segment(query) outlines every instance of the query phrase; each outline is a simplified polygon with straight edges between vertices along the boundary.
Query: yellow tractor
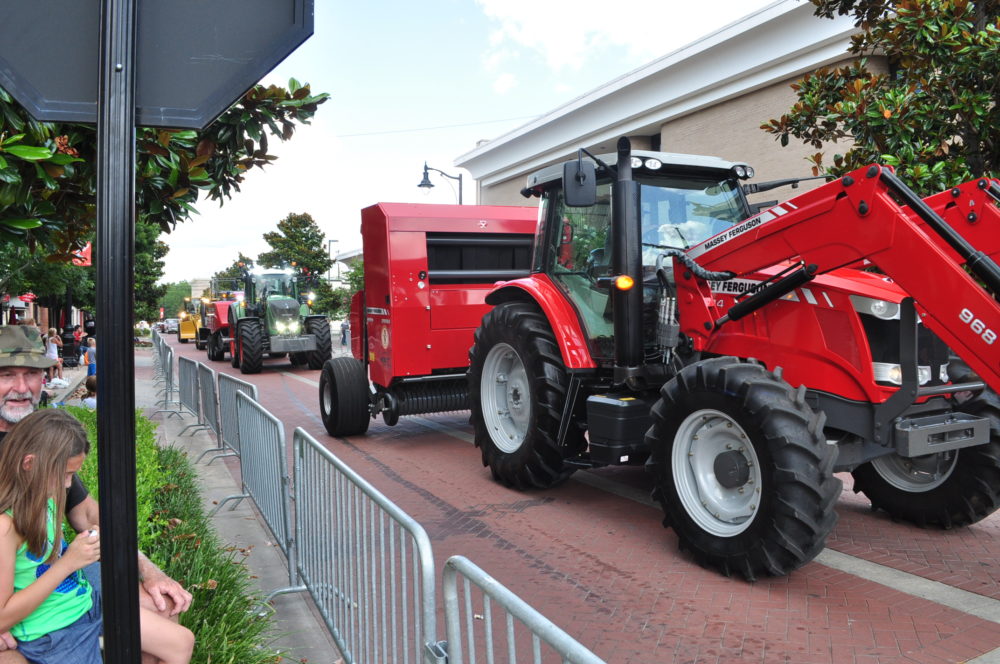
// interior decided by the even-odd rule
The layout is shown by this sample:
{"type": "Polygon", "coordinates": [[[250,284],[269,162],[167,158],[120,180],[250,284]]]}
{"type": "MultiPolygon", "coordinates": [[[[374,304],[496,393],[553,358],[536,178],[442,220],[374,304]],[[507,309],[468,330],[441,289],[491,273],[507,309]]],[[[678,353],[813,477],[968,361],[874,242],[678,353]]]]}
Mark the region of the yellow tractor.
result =
{"type": "Polygon", "coordinates": [[[197,306],[190,297],[184,297],[184,310],[178,313],[178,317],[179,321],[177,334],[180,343],[186,343],[190,340],[193,340],[199,350],[203,350],[203,344],[199,340],[198,335],[198,331],[201,326],[201,315],[197,306]]]}

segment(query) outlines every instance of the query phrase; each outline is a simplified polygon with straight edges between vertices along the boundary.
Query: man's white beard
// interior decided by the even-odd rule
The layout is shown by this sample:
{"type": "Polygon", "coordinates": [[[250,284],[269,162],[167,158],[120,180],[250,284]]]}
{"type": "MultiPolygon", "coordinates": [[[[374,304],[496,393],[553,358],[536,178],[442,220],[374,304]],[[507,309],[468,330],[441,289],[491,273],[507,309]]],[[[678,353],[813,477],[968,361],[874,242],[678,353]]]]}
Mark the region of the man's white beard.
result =
{"type": "Polygon", "coordinates": [[[0,403],[0,418],[11,424],[17,423],[32,413],[37,405],[39,400],[30,391],[23,393],[8,393],[0,403]],[[22,399],[30,399],[30,405],[23,407],[17,407],[9,405],[9,400],[20,400],[22,399]]]}

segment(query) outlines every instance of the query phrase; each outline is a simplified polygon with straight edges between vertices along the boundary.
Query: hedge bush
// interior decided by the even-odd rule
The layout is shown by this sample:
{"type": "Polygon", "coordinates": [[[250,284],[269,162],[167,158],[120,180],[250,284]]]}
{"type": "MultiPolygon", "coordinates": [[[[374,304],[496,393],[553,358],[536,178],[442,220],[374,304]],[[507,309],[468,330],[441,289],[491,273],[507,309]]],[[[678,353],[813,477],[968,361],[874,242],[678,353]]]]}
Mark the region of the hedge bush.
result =
{"type": "MultiPolygon", "coordinates": [[[[181,622],[194,632],[197,640],[192,664],[274,664],[283,658],[268,645],[272,638],[269,619],[254,612],[260,598],[252,589],[252,575],[244,562],[249,552],[223,545],[205,515],[191,462],[183,452],[170,448],[160,449],[156,444],[156,424],[136,412],[136,470],[138,539],[140,549],[168,575],[184,585],[194,596],[191,608],[181,616],[181,622]]],[[[93,445],[79,476],[97,497],[97,446],[93,445]]],[[[96,412],[84,408],[66,407],[85,426],[92,442],[96,441],[96,412]]]]}

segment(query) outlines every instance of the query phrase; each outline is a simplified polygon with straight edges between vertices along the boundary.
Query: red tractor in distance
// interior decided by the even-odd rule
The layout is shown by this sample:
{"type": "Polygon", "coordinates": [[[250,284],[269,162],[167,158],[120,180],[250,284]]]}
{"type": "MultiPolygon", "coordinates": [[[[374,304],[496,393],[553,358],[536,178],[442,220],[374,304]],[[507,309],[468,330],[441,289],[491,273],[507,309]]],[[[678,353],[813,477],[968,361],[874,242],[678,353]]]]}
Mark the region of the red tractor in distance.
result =
{"type": "Polygon", "coordinates": [[[206,350],[208,359],[212,361],[224,361],[232,340],[230,332],[229,311],[231,304],[243,296],[242,280],[238,278],[212,278],[210,286],[210,296],[201,298],[201,325],[198,331],[198,343],[206,350]]]}
{"type": "Polygon", "coordinates": [[[851,471],[856,489],[894,518],[947,528],[979,521],[1000,507],[1000,306],[995,298],[1000,291],[1000,184],[978,179],[922,201],[886,167],[867,167],[754,215],[745,194],[765,187],[740,183],[754,174],[748,165],[709,157],[635,151],[621,138],[616,156],[578,158],[531,175],[524,193],[541,199],[532,275],[500,284],[485,298],[491,308],[476,331],[468,375],[475,442],[496,480],[517,488],[547,488],[580,468],[643,463],[655,475],[655,495],[680,543],[701,565],[748,578],[786,574],[817,556],[836,520],[835,506],[843,485],[833,473],[851,471]]]}
{"type": "Polygon", "coordinates": [[[322,420],[330,435],[345,436],[365,433],[373,417],[381,414],[386,425],[395,425],[400,416],[468,409],[468,392],[465,374],[473,331],[490,307],[483,301],[495,282],[528,275],[538,210],[526,207],[430,205],[381,203],[361,210],[365,288],[353,296],[350,314],[352,357],[336,357],[326,361],[320,377],[319,397],[322,420]]]}

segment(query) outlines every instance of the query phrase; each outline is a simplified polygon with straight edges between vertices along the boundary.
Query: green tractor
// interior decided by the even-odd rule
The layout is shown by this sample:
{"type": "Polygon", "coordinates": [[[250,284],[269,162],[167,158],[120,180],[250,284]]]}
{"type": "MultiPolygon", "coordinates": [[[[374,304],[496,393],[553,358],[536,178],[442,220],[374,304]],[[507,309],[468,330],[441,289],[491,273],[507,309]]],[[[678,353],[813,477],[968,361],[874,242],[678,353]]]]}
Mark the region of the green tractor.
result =
{"type": "Polygon", "coordinates": [[[309,285],[308,278],[303,278],[292,268],[261,268],[243,269],[244,292],[243,297],[232,303],[229,310],[231,363],[245,374],[260,373],[265,355],[271,358],[289,357],[294,366],[308,365],[310,369],[320,370],[333,353],[328,317],[321,315],[313,315],[310,308],[315,295],[302,292],[300,287],[309,285]]]}

